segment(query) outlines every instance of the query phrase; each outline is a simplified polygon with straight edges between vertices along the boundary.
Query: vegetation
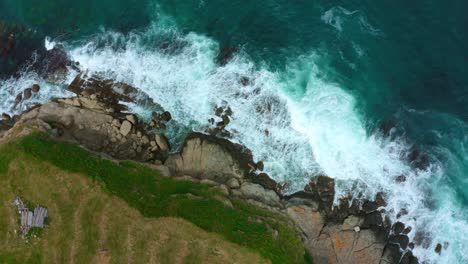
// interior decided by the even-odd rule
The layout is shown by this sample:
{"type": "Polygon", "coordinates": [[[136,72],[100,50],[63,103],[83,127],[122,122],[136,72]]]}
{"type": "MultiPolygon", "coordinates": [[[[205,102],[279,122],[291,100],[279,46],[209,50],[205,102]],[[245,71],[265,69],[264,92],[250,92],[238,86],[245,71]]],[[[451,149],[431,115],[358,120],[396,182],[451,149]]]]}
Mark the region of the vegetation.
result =
{"type": "Polygon", "coordinates": [[[233,256],[237,263],[243,258],[249,263],[263,263],[265,258],[274,263],[310,263],[310,258],[305,253],[298,236],[282,216],[236,200],[231,200],[223,193],[209,186],[188,181],[179,181],[161,176],[155,170],[126,161],[118,163],[95,156],[77,146],[53,141],[47,135],[36,133],[6,144],[0,148],[0,192],[11,194],[7,198],[14,199],[14,194],[21,193],[26,199],[48,206],[53,220],[40,239],[26,245],[11,235],[11,226],[16,224],[15,220],[3,216],[12,215],[11,201],[2,199],[0,210],[0,263],[31,262],[69,262],[71,258],[80,263],[91,262],[97,258],[106,258],[112,262],[128,262],[121,257],[131,258],[137,262],[148,262],[156,254],[158,263],[186,263],[225,262],[233,256]],[[180,255],[181,249],[185,252],[185,260],[175,262],[174,257],[180,255]],[[29,250],[28,254],[22,254],[20,250],[29,250]],[[48,239],[49,245],[39,244],[48,239]],[[45,248],[55,251],[44,253],[45,248]]]}

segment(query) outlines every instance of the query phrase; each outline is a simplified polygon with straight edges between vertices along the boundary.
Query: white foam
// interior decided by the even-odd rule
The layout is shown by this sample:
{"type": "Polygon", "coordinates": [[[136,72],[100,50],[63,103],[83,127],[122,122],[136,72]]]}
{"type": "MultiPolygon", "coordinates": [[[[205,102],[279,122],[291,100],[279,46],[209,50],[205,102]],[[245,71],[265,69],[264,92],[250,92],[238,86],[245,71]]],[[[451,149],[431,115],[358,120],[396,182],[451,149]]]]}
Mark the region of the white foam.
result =
{"type": "Polygon", "coordinates": [[[459,208],[448,202],[440,209],[433,211],[427,205],[431,183],[430,179],[443,173],[442,166],[435,163],[429,171],[414,170],[400,158],[409,149],[404,141],[386,141],[366,133],[363,119],[355,109],[356,99],[339,86],[320,77],[320,69],[314,64],[315,54],[292,62],[286,72],[272,72],[264,68],[258,68],[241,53],[224,67],[218,67],[214,62],[218,47],[217,43],[210,39],[196,34],[178,35],[173,32],[173,40],[183,47],[171,53],[165,53],[145,42],[166,33],[160,31],[156,26],[141,34],[132,34],[127,37],[115,32],[104,33],[102,37],[111,45],[103,47],[97,44],[102,40],[97,38],[83,46],[71,50],[71,56],[87,69],[130,84],[143,90],[173,115],[174,119],[197,130],[202,128],[213,115],[213,106],[226,101],[235,113],[228,128],[233,134],[233,140],[244,144],[253,151],[255,159],[264,161],[266,171],[276,180],[289,182],[292,190],[301,189],[311,176],[321,172],[337,179],[337,196],[343,196],[350,192],[364,192],[365,196],[372,198],[378,191],[386,192],[387,211],[393,222],[401,209],[406,209],[408,214],[398,219],[414,229],[409,235],[412,239],[418,231],[426,231],[433,239],[428,250],[417,246],[414,252],[421,260],[436,263],[454,263],[467,259],[463,252],[468,252],[468,243],[459,230],[467,230],[466,214],[457,215],[459,208]],[[435,245],[447,241],[451,243],[441,256],[434,253],[435,245]],[[401,184],[396,183],[394,177],[405,174],[407,181],[401,184]],[[244,86],[238,81],[243,75],[250,79],[249,85],[244,86]],[[117,49],[111,43],[124,43],[126,47],[117,49]]]}
{"type": "Polygon", "coordinates": [[[51,40],[51,38],[50,37],[46,37],[44,41],[44,46],[48,51],[53,49],[56,45],[56,42],[51,40]]]}

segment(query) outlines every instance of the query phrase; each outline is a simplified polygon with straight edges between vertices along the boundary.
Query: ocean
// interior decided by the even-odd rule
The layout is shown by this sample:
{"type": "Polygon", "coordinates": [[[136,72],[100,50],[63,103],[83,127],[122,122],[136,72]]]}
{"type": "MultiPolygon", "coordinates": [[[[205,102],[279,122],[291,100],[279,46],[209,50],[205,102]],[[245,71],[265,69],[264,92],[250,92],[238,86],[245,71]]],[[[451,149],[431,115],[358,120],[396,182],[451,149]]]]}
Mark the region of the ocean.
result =
{"type": "MultiPolygon", "coordinates": [[[[468,263],[468,162],[468,2],[459,0],[448,1],[352,0],[305,1],[267,0],[259,1],[211,0],[79,1],[0,0],[0,20],[24,27],[24,38],[38,39],[49,48],[61,44],[74,61],[78,61],[82,69],[132,85],[149,95],[164,108],[172,113],[174,124],[166,131],[176,146],[188,131],[199,131],[206,127],[216,105],[228,105],[234,112],[228,128],[233,140],[250,148],[256,160],[264,162],[266,172],[275,180],[287,183],[288,192],[300,191],[312,176],[324,174],[336,179],[336,199],[351,194],[372,198],[379,192],[384,192],[388,204],[385,209],[392,221],[400,221],[411,227],[410,241],[425,240],[416,244],[413,252],[422,263],[468,263]],[[232,58],[221,64],[216,62],[220,50],[234,50],[232,58]],[[444,245],[440,255],[434,251],[437,244],[444,245]]],[[[65,82],[55,83],[45,79],[25,66],[19,75],[0,74],[0,112],[18,114],[35,103],[43,103],[57,97],[71,96],[62,86],[74,78],[72,71],[65,82]],[[44,91],[27,103],[14,107],[15,94],[34,83],[39,83],[44,91]]],[[[148,118],[154,109],[144,105],[128,105],[143,118],[148,118]]],[[[5,74],[12,63],[2,62],[5,74]]]]}

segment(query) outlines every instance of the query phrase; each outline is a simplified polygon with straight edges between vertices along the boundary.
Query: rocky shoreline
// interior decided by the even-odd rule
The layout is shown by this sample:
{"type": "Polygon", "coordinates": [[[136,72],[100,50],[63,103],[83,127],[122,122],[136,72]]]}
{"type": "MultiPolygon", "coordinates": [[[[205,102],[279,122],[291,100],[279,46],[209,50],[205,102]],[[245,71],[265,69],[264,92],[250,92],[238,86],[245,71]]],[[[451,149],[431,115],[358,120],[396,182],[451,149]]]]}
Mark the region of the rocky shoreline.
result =
{"type": "MultiPolygon", "coordinates": [[[[419,263],[410,250],[415,246],[409,240],[407,234],[412,230],[400,222],[392,223],[385,216],[385,199],[383,194],[378,194],[373,201],[358,199],[351,197],[340,199],[338,205],[334,204],[335,188],[334,180],[326,176],[316,176],[302,191],[289,195],[283,195],[281,184],[274,181],[265,173],[261,162],[254,162],[251,152],[245,147],[216,136],[222,134],[231,114],[227,108],[215,110],[215,115],[224,120],[206,134],[193,132],[187,136],[180,150],[176,152],[172,149],[164,134],[160,133],[171,118],[171,114],[165,111],[155,102],[131,86],[80,73],[67,89],[77,96],[57,100],[31,109],[27,112],[15,117],[3,116],[1,138],[7,138],[21,130],[31,127],[47,132],[56,139],[79,144],[87,149],[103,155],[111,159],[129,159],[148,165],[160,171],[163,175],[218,186],[220,190],[232,196],[286,215],[291,219],[302,238],[305,247],[316,263],[419,263]],[[140,121],[134,114],[128,113],[128,107],[119,103],[136,101],[154,105],[158,112],[153,113],[153,119],[148,122],[140,121]]],[[[22,97],[18,101],[26,100],[30,90],[26,88],[22,97]]],[[[34,92],[41,91],[35,87],[34,92]]]]}

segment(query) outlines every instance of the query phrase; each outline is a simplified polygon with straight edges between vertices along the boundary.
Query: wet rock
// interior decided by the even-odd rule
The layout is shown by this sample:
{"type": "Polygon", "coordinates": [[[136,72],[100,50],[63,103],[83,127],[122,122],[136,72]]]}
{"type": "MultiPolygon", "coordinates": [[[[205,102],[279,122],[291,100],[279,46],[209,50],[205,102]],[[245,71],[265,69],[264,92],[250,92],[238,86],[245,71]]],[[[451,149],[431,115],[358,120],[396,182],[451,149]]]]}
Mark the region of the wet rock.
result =
{"type": "Polygon", "coordinates": [[[411,251],[409,251],[404,254],[399,263],[402,264],[418,264],[419,262],[417,258],[413,255],[411,251]]]}
{"type": "Polygon", "coordinates": [[[331,208],[334,200],[335,190],[335,182],[332,178],[325,176],[320,176],[313,178],[305,188],[304,191],[311,193],[314,198],[320,201],[320,208],[328,210],[330,208],[331,208]]]}
{"type": "Polygon", "coordinates": [[[257,162],[256,166],[259,171],[263,171],[264,169],[264,164],[261,160],[260,162],[257,162]]]}
{"type": "Polygon", "coordinates": [[[216,59],[216,63],[222,66],[226,65],[232,58],[237,50],[235,47],[227,46],[223,46],[225,47],[222,47],[216,59]]]}
{"type": "Polygon", "coordinates": [[[375,201],[365,201],[362,206],[363,211],[367,213],[369,213],[377,210],[379,206],[375,201]]]}
{"type": "Polygon", "coordinates": [[[11,121],[11,116],[5,113],[2,113],[1,118],[2,116],[2,120],[7,122],[11,121]]]}
{"type": "Polygon", "coordinates": [[[401,218],[400,217],[408,214],[408,212],[404,207],[403,210],[402,208],[398,214],[397,213],[397,218],[401,218]]]}
{"type": "Polygon", "coordinates": [[[15,103],[17,104],[22,102],[23,98],[22,93],[21,93],[17,95],[15,99],[15,103]]]}
{"type": "Polygon", "coordinates": [[[36,93],[40,91],[40,86],[37,84],[33,84],[31,88],[32,92],[36,93]]]}
{"type": "Polygon", "coordinates": [[[244,86],[248,86],[250,83],[250,79],[248,77],[244,76],[240,78],[240,83],[244,86]]]}
{"type": "Polygon", "coordinates": [[[402,233],[407,235],[408,234],[411,232],[412,228],[409,226],[405,228],[402,232],[402,233]]]}
{"type": "Polygon", "coordinates": [[[221,117],[221,116],[224,111],[225,110],[221,107],[216,107],[215,110],[215,115],[219,117],[221,117]]]}
{"type": "Polygon", "coordinates": [[[375,201],[378,207],[386,206],[387,203],[385,202],[384,195],[382,192],[378,192],[380,193],[377,193],[375,197],[375,201]]]}
{"type": "Polygon", "coordinates": [[[256,175],[253,173],[252,173],[248,175],[249,180],[250,180],[254,183],[260,184],[260,185],[269,190],[272,190],[278,193],[279,194],[281,193],[280,186],[277,182],[272,179],[271,179],[269,175],[265,173],[261,173],[257,175],[256,175]]]}
{"type": "Polygon", "coordinates": [[[404,231],[405,225],[401,222],[397,222],[392,226],[392,230],[394,234],[400,234],[404,231]]]}
{"type": "Polygon", "coordinates": [[[397,183],[402,183],[406,181],[406,176],[404,175],[400,175],[396,177],[395,180],[397,183]]]}
{"type": "Polygon", "coordinates": [[[430,164],[429,157],[418,149],[416,148],[414,148],[408,155],[408,159],[411,164],[417,168],[421,170],[426,170],[429,166],[430,164]]]}
{"type": "Polygon", "coordinates": [[[30,88],[28,88],[23,91],[23,95],[25,100],[28,99],[30,99],[32,96],[32,89],[30,88]]]}
{"type": "Polygon", "coordinates": [[[128,135],[132,129],[132,123],[127,120],[124,120],[120,128],[120,132],[124,137],[128,135]]]}
{"type": "Polygon", "coordinates": [[[440,255],[442,250],[442,245],[439,243],[438,243],[435,248],[435,252],[440,255]]]}
{"type": "Polygon", "coordinates": [[[383,222],[383,220],[380,212],[376,211],[375,211],[366,215],[363,225],[363,227],[368,228],[378,228],[382,226],[383,222]]]}
{"type": "Polygon", "coordinates": [[[430,244],[431,244],[431,240],[428,234],[424,232],[420,231],[417,231],[415,235],[413,241],[417,246],[421,246],[426,249],[429,248],[430,244]]]}
{"type": "Polygon", "coordinates": [[[160,117],[161,119],[162,120],[166,122],[170,121],[172,118],[171,114],[169,113],[171,112],[166,111],[162,113],[160,117]]]}
{"type": "Polygon", "coordinates": [[[408,236],[404,235],[394,235],[389,237],[389,243],[397,244],[401,247],[399,248],[405,249],[407,248],[409,243],[409,239],[408,236]]]}

